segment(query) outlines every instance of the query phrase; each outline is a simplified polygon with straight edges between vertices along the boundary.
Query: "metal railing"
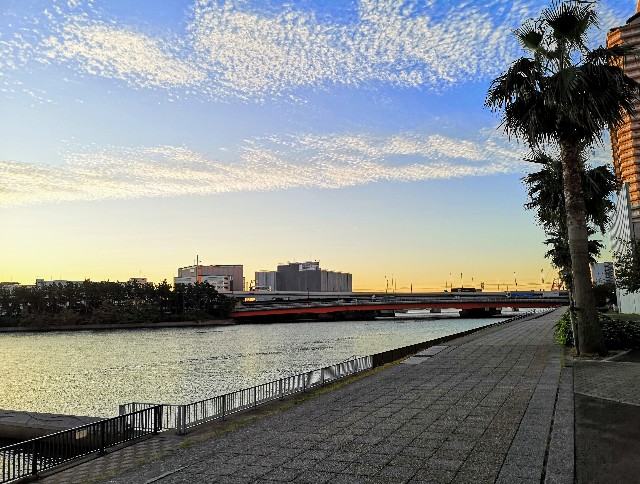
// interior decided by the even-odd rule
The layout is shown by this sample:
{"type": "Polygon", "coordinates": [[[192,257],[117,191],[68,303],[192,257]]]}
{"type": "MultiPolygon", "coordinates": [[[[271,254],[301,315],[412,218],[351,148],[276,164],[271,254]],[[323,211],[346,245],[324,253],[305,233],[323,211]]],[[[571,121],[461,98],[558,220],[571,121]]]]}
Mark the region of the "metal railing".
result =
{"type": "Polygon", "coordinates": [[[286,396],[302,392],[369,369],[373,368],[373,356],[355,357],[355,358],[333,365],[280,379],[248,388],[183,405],[144,403],[136,402],[120,405],[120,413],[124,414],[161,405],[161,420],[163,429],[176,429],[177,434],[185,434],[187,429],[216,419],[224,419],[229,415],[243,411],[273,401],[282,399],[286,396]]]}
{"type": "Polygon", "coordinates": [[[94,453],[105,453],[106,449],[113,446],[130,442],[147,435],[157,434],[161,429],[161,406],[152,406],[144,409],[41,437],[0,448],[0,483],[6,483],[29,476],[34,476],[38,473],[61,465],[81,457],[94,453]]]}

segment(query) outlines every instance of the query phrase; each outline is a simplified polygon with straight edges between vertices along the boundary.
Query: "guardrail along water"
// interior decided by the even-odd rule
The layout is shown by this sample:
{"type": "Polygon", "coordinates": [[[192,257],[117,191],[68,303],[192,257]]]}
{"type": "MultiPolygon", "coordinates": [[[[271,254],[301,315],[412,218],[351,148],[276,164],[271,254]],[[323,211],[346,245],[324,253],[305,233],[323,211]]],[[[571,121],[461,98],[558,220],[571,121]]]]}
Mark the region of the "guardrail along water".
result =
{"type": "Polygon", "coordinates": [[[126,414],[138,410],[162,406],[162,429],[176,429],[178,434],[185,434],[187,429],[216,419],[223,419],[228,415],[252,408],[265,403],[284,398],[289,395],[302,392],[368,369],[373,368],[373,355],[355,358],[333,365],[287,377],[274,381],[184,405],[131,402],[120,406],[120,414],[126,414]]]}
{"type": "Polygon", "coordinates": [[[0,448],[0,483],[5,483],[30,476],[34,476],[43,471],[57,467],[93,453],[105,453],[107,448],[126,443],[131,443],[144,436],[157,434],[161,429],[161,406],[152,406],[147,408],[45,436],[0,448]]]}

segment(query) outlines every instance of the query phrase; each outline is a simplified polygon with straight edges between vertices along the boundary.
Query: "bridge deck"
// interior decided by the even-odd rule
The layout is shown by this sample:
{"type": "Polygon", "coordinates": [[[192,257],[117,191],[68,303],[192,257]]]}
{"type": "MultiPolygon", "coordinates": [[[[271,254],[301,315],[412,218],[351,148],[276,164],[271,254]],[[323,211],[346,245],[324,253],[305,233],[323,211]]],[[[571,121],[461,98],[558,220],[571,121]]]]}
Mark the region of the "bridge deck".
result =
{"type": "Polygon", "coordinates": [[[474,309],[492,309],[511,308],[515,307],[524,309],[533,308],[552,308],[564,305],[568,301],[559,298],[517,299],[483,299],[477,298],[467,298],[405,302],[398,301],[342,303],[324,303],[298,302],[294,304],[280,304],[268,306],[245,307],[231,313],[231,317],[235,319],[267,316],[288,315],[322,314],[381,311],[399,311],[415,309],[457,309],[461,310],[474,309]]]}

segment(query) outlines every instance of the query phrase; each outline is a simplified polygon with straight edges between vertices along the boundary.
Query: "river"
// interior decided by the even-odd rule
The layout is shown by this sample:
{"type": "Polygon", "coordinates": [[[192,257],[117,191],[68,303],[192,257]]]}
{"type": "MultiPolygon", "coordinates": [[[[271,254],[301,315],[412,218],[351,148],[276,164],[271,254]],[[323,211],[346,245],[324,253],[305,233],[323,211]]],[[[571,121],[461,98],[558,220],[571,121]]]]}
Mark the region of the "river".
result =
{"type": "Polygon", "coordinates": [[[493,323],[499,319],[463,319],[452,313],[444,313],[436,317],[426,318],[410,314],[393,319],[340,322],[310,322],[240,325],[221,327],[88,331],[0,334],[0,409],[108,417],[117,415],[119,404],[130,402],[188,403],[343,361],[354,355],[367,355],[432,339],[493,323]]]}

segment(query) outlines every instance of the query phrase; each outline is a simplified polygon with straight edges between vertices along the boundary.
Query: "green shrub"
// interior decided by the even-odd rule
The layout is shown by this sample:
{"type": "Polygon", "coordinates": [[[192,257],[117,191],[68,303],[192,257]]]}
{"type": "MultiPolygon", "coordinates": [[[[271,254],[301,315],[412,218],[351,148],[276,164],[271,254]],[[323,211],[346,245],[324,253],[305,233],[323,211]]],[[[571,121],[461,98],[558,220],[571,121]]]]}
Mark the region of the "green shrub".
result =
{"type": "Polygon", "coordinates": [[[568,311],[563,314],[554,328],[554,334],[557,342],[564,346],[573,346],[573,335],[569,313],[568,311]]]}
{"type": "MultiPolygon", "coordinates": [[[[605,343],[608,349],[635,349],[640,348],[640,323],[626,320],[615,320],[603,314],[599,313],[599,318],[602,328],[605,343]]],[[[569,314],[567,311],[559,320],[554,329],[554,334],[557,342],[562,345],[567,346],[573,346],[573,336],[569,314]]]]}

